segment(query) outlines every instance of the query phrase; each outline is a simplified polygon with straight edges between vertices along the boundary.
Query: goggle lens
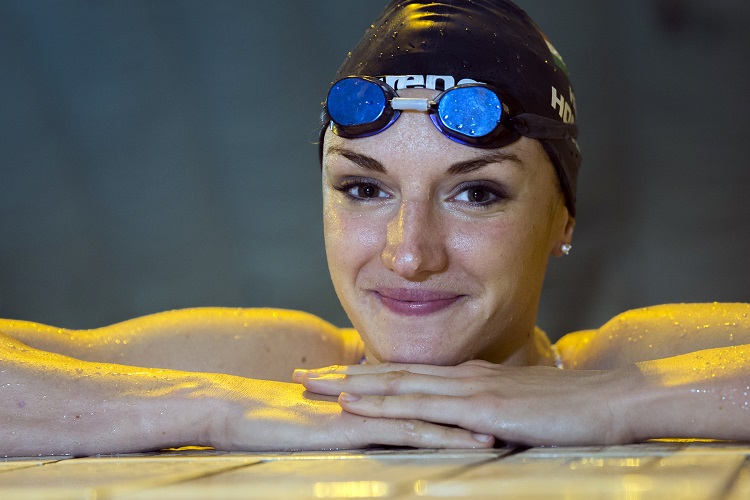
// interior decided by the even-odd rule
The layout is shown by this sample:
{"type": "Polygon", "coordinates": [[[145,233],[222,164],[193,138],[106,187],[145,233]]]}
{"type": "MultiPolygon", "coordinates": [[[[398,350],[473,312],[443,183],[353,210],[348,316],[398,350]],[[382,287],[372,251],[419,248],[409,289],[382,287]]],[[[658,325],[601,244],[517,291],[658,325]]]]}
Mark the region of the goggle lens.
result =
{"type": "Polygon", "coordinates": [[[456,87],[444,93],[439,100],[437,110],[440,121],[443,127],[456,133],[471,137],[482,137],[486,136],[495,130],[501,122],[503,111],[502,104],[497,94],[486,87],[478,86],[471,86],[467,87],[456,87]]]}
{"type": "Polygon", "coordinates": [[[358,126],[376,122],[381,118],[387,107],[387,97],[381,87],[369,81],[353,78],[346,78],[338,82],[330,89],[327,100],[327,111],[333,121],[340,126],[358,126]]]}

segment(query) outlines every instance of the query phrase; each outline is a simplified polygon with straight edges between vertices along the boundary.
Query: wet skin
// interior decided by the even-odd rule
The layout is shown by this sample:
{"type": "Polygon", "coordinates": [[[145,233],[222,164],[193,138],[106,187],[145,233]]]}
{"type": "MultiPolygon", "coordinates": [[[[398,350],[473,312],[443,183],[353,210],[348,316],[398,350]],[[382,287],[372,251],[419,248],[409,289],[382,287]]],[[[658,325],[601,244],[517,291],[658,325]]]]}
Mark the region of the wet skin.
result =
{"type": "MultiPolygon", "coordinates": [[[[565,206],[554,170],[539,142],[523,138],[505,148],[486,150],[463,146],[441,135],[425,113],[405,112],[389,129],[368,138],[343,139],[327,131],[324,147],[323,184],[325,238],[330,272],[340,301],[364,341],[368,363],[383,361],[452,365],[475,358],[506,364],[531,364],[540,356],[534,346],[533,332],[545,269],[550,255],[559,255],[561,243],[570,242],[574,223],[565,206]]],[[[410,91],[421,96],[429,91],[410,91]]]]}

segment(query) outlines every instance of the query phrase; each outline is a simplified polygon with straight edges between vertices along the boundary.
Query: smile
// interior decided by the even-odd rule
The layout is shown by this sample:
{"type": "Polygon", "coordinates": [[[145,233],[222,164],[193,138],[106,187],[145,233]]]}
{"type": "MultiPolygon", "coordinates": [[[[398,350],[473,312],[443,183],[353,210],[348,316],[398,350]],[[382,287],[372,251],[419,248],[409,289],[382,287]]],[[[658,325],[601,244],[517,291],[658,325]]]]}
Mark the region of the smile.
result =
{"type": "Polygon", "coordinates": [[[431,290],[390,288],[384,289],[372,290],[381,304],[389,310],[397,314],[408,316],[422,316],[436,313],[451,306],[460,300],[465,296],[450,292],[431,290]]]}

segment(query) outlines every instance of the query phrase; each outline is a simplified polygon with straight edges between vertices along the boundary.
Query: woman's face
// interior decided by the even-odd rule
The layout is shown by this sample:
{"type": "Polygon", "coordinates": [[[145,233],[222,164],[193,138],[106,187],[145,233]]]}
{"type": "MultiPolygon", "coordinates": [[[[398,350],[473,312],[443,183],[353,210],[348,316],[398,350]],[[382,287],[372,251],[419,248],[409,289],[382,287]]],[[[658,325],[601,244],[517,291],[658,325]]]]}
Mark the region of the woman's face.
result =
{"type": "Polygon", "coordinates": [[[325,238],[330,274],[342,306],[365,342],[368,361],[455,364],[471,359],[485,359],[496,362],[522,363],[531,342],[544,273],[549,255],[559,255],[561,243],[570,241],[573,227],[551,163],[539,142],[524,138],[501,149],[485,150],[463,146],[443,136],[432,124],[426,113],[404,112],[390,128],[374,136],[348,140],[327,132],[324,147],[323,184],[325,238]]]}

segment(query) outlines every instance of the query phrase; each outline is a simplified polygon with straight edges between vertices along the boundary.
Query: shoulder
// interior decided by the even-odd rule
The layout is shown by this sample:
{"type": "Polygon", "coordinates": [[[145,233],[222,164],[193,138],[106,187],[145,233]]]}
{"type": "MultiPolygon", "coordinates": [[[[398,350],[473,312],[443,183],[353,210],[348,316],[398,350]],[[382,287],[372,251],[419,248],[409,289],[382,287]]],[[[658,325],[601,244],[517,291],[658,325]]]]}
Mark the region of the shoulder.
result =
{"type": "Polygon", "coordinates": [[[641,361],[671,357],[699,350],[750,343],[750,303],[692,303],[688,304],[667,304],[635,309],[619,314],[597,329],[571,333],[561,338],[556,345],[565,366],[574,369],[603,369],[614,368],[641,361]]]}
{"type": "Polygon", "coordinates": [[[362,342],[357,332],[350,328],[340,328],[311,313],[295,310],[271,308],[230,308],[208,307],[169,311],[132,320],[140,326],[159,331],[191,331],[212,336],[250,336],[257,340],[265,338],[271,343],[280,346],[304,346],[309,349],[318,348],[322,350],[335,351],[346,360],[353,359],[361,352],[362,342]]]}

